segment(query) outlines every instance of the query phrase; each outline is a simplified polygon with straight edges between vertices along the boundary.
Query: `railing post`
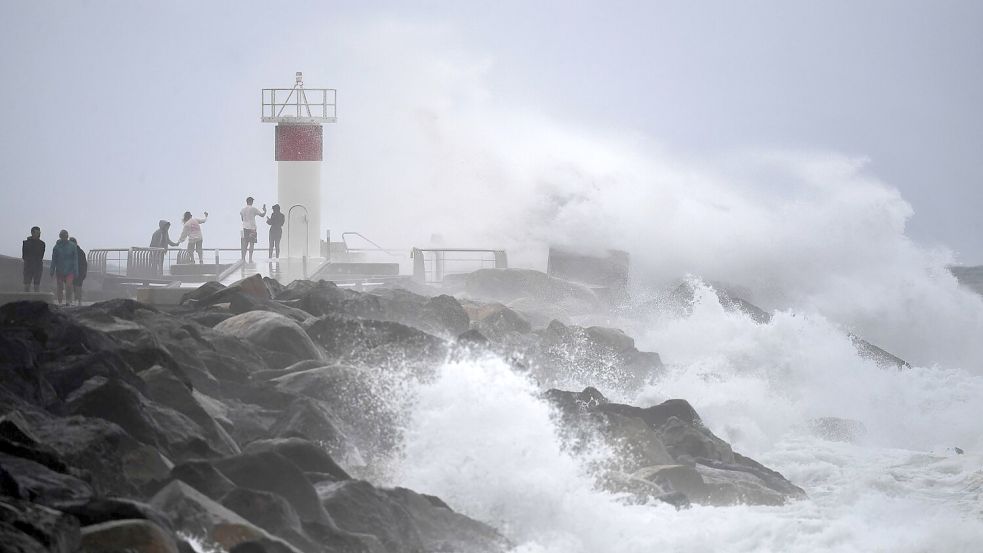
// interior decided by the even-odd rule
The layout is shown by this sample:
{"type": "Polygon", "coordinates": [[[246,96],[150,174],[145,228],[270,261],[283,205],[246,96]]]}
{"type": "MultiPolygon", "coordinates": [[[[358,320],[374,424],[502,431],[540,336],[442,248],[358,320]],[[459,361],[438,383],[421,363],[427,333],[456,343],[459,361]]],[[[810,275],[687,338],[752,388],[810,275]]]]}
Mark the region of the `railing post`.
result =
{"type": "Polygon", "coordinates": [[[426,283],[426,272],[424,256],[423,252],[419,249],[415,247],[411,249],[411,257],[413,260],[413,280],[420,283],[426,283]]]}
{"type": "Polygon", "coordinates": [[[505,250],[494,250],[495,266],[496,269],[504,269],[508,268],[507,255],[505,250]]]}

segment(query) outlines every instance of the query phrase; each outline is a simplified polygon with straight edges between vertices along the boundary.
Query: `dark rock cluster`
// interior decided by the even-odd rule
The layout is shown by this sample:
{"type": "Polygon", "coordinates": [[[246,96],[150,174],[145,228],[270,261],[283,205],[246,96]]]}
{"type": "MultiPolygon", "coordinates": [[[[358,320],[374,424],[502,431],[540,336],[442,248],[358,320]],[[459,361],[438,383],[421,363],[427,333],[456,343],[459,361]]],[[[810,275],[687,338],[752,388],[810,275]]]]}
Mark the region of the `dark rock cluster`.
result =
{"type": "MultiPolygon", "coordinates": [[[[361,294],[326,282],[297,281],[286,287],[256,276],[227,287],[211,282],[188,294],[180,307],[160,308],[120,299],[68,310],[26,301],[0,307],[0,543],[4,552],[91,551],[189,552],[189,538],[233,552],[351,552],[502,551],[510,545],[495,529],[456,512],[438,498],[405,489],[373,485],[378,462],[398,449],[407,382],[427,380],[445,360],[462,355],[502,355],[546,386],[572,376],[610,390],[638,384],[660,369],[658,354],[637,351],[632,340],[616,329],[571,326],[555,321],[539,328],[506,306],[389,288],[361,294]]],[[[611,403],[598,391],[590,388],[579,393],[550,390],[545,396],[557,406],[558,421],[565,434],[612,443],[617,465],[598,472],[601,484],[641,501],[655,498],[675,502],[778,504],[802,493],[778,474],[738,454],[708,430],[686,401],[675,400],[645,409],[611,403]]]]}

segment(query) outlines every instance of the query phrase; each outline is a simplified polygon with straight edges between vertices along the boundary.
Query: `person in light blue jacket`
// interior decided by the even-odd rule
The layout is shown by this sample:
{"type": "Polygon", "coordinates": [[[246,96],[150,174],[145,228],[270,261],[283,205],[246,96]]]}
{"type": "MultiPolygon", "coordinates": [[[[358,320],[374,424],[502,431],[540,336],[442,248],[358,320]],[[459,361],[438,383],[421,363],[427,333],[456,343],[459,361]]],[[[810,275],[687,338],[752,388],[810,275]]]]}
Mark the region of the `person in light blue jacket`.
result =
{"type": "Polygon", "coordinates": [[[57,286],[57,299],[59,304],[70,305],[73,301],[74,281],[79,273],[78,256],[78,247],[69,240],[69,234],[66,229],[59,232],[59,238],[52,251],[52,258],[50,274],[56,278],[57,286]]]}

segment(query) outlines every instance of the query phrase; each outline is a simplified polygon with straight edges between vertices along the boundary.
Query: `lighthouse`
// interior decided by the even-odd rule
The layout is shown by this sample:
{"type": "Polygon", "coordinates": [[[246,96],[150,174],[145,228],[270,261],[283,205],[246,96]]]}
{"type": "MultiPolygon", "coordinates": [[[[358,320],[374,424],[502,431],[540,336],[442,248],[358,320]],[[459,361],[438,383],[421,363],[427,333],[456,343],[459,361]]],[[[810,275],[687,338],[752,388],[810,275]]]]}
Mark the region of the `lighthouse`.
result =
{"type": "Polygon", "coordinates": [[[286,217],[280,249],[290,258],[310,258],[321,257],[321,166],[323,158],[323,124],[336,122],[336,89],[312,89],[304,87],[302,72],[296,72],[294,86],[289,89],[262,89],[262,122],[275,123],[275,159],[277,166],[278,203],[286,217]]]}

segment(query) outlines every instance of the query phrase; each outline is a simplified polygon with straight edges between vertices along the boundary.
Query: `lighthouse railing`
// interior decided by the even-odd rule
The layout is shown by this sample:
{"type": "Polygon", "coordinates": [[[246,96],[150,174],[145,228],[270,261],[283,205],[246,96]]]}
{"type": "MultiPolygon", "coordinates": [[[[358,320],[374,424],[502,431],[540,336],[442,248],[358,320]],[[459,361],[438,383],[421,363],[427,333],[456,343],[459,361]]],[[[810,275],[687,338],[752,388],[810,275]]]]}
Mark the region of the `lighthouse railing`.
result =
{"type": "Polygon", "coordinates": [[[295,88],[289,89],[262,89],[261,118],[262,122],[310,123],[315,124],[335,122],[337,115],[337,89],[295,88]]]}

